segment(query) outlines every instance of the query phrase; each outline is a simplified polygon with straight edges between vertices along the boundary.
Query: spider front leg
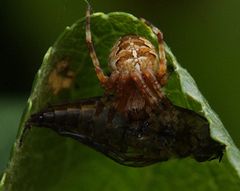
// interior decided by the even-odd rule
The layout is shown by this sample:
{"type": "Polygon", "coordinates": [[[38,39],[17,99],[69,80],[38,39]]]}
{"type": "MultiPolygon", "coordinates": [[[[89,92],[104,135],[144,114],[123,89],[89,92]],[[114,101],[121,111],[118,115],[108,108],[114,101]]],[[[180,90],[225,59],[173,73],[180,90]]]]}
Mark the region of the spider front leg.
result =
{"type": "Polygon", "coordinates": [[[105,75],[103,71],[100,66],[100,63],[96,54],[92,40],[92,37],[90,27],[90,18],[91,8],[89,2],[88,5],[86,13],[86,41],[89,51],[90,56],[92,60],[93,64],[95,68],[96,74],[101,84],[101,85],[105,87],[108,81],[109,77],[105,75]]]}
{"type": "Polygon", "coordinates": [[[113,71],[108,79],[107,83],[105,83],[105,89],[111,92],[112,91],[114,90],[116,85],[118,81],[121,81],[120,77],[120,73],[118,71],[114,71],[114,73],[113,71]]]}
{"type": "MultiPolygon", "coordinates": [[[[126,88],[126,86],[127,76],[123,74],[119,74],[118,79],[118,80],[114,82],[119,82],[114,84],[116,85],[113,87],[114,91],[114,92],[117,96],[119,98],[116,107],[117,105],[117,107],[120,111],[124,111],[125,107],[127,103],[128,97],[128,95],[125,90],[126,88]]],[[[112,73],[111,78],[112,76],[115,73],[112,73]]]]}
{"type": "Polygon", "coordinates": [[[161,31],[156,27],[148,21],[143,18],[140,18],[140,20],[150,27],[155,35],[157,36],[158,40],[159,59],[159,68],[157,72],[159,80],[160,80],[162,86],[163,85],[167,82],[166,81],[167,68],[165,50],[164,46],[163,35],[161,31]]]}
{"type": "Polygon", "coordinates": [[[140,73],[136,71],[131,73],[131,77],[135,83],[138,88],[146,99],[147,100],[148,100],[151,105],[154,105],[158,103],[158,101],[156,97],[154,96],[152,92],[147,85],[140,74],[138,74],[140,73]]]}
{"type": "Polygon", "coordinates": [[[145,78],[145,80],[149,81],[154,91],[155,91],[159,98],[163,98],[164,97],[161,91],[161,86],[157,79],[153,73],[152,70],[148,69],[143,69],[145,70],[142,70],[143,75],[145,78]]]}

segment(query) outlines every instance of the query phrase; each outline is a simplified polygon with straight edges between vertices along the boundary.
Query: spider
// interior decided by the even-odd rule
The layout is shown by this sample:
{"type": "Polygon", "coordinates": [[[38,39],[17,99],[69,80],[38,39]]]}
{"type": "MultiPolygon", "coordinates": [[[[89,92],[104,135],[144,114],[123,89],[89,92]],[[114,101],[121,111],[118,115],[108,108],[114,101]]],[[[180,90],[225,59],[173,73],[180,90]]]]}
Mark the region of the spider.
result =
{"type": "Polygon", "coordinates": [[[118,111],[124,112],[145,110],[150,111],[157,106],[164,96],[163,92],[161,91],[161,87],[166,84],[167,74],[167,69],[164,45],[163,36],[160,30],[141,17],[142,22],[149,26],[157,37],[158,41],[158,52],[150,41],[140,36],[134,35],[127,35],[120,38],[112,48],[109,57],[109,61],[108,65],[111,71],[110,76],[105,75],[101,67],[93,45],[90,27],[90,20],[91,8],[88,3],[86,14],[86,40],[91,58],[96,72],[97,77],[100,83],[105,90],[105,94],[112,93],[116,96],[115,107],[118,111]]]}

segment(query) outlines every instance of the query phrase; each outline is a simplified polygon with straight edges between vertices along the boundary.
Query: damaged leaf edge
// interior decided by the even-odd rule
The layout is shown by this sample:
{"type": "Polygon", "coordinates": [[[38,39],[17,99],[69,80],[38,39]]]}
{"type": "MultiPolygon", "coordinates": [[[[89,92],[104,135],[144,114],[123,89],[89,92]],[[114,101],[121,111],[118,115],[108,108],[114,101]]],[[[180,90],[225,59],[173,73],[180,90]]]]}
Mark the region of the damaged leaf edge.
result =
{"type": "Polygon", "coordinates": [[[210,136],[215,140],[220,143],[224,144],[226,147],[226,151],[227,157],[230,163],[237,173],[240,178],[240,152],[238,148],[237,148],[229,134],[226,129],[225,129],[223,124],[216,113],[213,111],[207,101],[198,89],[195,81],[192,77],[187,71],[187,70],[181,67],[178,63],[175,57],[172,53],[170,49],[166,45],[166,51],[169,56],[171,59],[171,63],[174,68],[174,69],[173,73],[175,73],[181,85],[182,90],[178,92],[183,94],[186,100],[186,105],[181,104],[174,101],[167,93],[167,96],[173,104],[177,106],[186,108],[198,113],[207,119],[209,123],[210,131],[210,136]],[[196,102],[200,102],[201,110],[197,111],[193,109],[189,103],[190,98],[196,102]],[[189,91],[188,87],[190,87],[191,85],[191,91],[189,91]]]}

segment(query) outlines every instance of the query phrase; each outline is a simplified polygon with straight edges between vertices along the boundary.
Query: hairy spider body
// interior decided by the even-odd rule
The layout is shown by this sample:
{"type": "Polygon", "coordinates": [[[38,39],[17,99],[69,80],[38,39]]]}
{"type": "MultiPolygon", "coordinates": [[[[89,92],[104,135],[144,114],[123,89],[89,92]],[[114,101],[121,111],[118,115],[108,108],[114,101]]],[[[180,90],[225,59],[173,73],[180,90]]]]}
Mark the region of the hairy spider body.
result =
{"type": "Polygon", "coordinates": [[[158,50],[154,47],[152,43],[145,38],[135,35],[127,35],[120,38],[113,47],[109,56],[109,62],[108,64],[111,71],[110,76],[106,76],[100,66],[100,64],[96,54],[92,40],[90,28],[90,6],[87,10],[86,19],[86,40],[91,58],[98,78],[101,84],[104,88],[106,94],[113,93],[116,99],[114,103],[116,110],[124,113],[134,111],[145,110],[149,112],[159,104],[164,96],[161,88],[166,82],[167,70],[164,46],[163,41],[163,36],[159,29],[158,29],[142,18],[141,20],[150,27],[158,39],[158,50]]]}
{"type": "Polygon", "coordinates": [[[116,93],[117,97],[116,107],[121,111],[138,110],[142,109],[146,106],[157,103],[159,98],[163,97],[160,91],[160,83],[159,85],[155,76],[159,68],[159,57],[155,48],[149,41],[144,38],[137,36],[133,35],[129,35],[121,38],[116,42],[111,51],[109,58],[109,67],[112,72],[110,78],[114,77],[115,79],[111,81],[107,88],[111,91],[112,90],[116,93]],[[151,82],[155,83],[157,87],[155,89],[151,82]],[[149,78],[153,80],[148,82],[149,78]]]}

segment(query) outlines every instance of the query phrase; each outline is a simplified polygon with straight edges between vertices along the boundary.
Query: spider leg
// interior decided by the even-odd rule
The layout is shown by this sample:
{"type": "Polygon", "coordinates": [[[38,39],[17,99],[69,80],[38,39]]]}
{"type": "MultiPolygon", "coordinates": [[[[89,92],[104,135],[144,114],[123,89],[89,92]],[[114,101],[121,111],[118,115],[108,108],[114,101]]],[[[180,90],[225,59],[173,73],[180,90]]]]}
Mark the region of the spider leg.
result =
{"type": "Polygon", "coordinates": [[[157,79],[151,70],[147,69],[143,69],[145,70],[142,70],[142,72],[144,76],[146,79],[147,81],[148,79],[150,83],[155,91],[159,97],[159,98],[163,98],[163,95],[161,91],[161,86],[157,79]]]}
{"type": "Polygon", "coordinates": [[[121,81],[119,80],[120,76],[119,78],[119,72],[113,71],[115,72],[112,72],[107,83],[106,82],[106,86],[105,84],[107,90],[110,91],[114,90],[115,87],[113,87],[117,84],[115,83],[119,81],[117,80],[121,81]]]}
{"type": "MultiPolygon", "coordinates": [[[[123,74],[122,73],[119,77],[117,85],[116,89],[117,87],[117,92],[118,94],[123,94],[124,92],[124,88],[127,80],[127,76],[123,74]]],[[[122,96],[124,95],[120,95],[122,96]]]]}
{"type": "Polygon", "coordinates": [[[140,20],[150,27],[156,36],[157,36],[158,40],[158,45],[159,53],[160,59],[159,57],[160,62],[158,71],[157,73],[160,80],[162,81],[161,79],[165,76],[167,72],[167,68],[165,52],[163,37],[163,35],[161,31],[156,27],[148,21],[143,18],[140,18],[140,20]]]}
{"type": "Polygon", "coordinates": [[[126,82],[127,80],[126,75],[123,74],[119,76],[118,80],[117,87],[115,87],[116,89],[116,94],[118,98],[120,98],[117,104],[117,108],[118,108],[123,111],[126,105],[128,99],[128,95],[126,91],[123,90],[127,88],[126,86],[125,88],[126,82]]]}
{"type": "Polygon", "coordinates": [[[137,86],[143,95],[149,102],[149,103],[153,105],[157,103],[158,101],[157,99],[153,94],[145,82],[142,77],[139,73],[139,72],[136,71],[131,73],[131,76],[137,86]]]}
{"type": "Polygon", "coordinates": [[[88,4],[86,14],[86,41],[89,51],[90,56],[92,60],[93,64],[95,68],[96,73],[99,80],[104,87],[108,80],[108,76],[105,76],[104,72],[103,71],[100,66],[100,63],[96,54],[92,40],[92,37],[90,27],[90,18],[91,8],[89,3],[86,4],[88,4]]]}

